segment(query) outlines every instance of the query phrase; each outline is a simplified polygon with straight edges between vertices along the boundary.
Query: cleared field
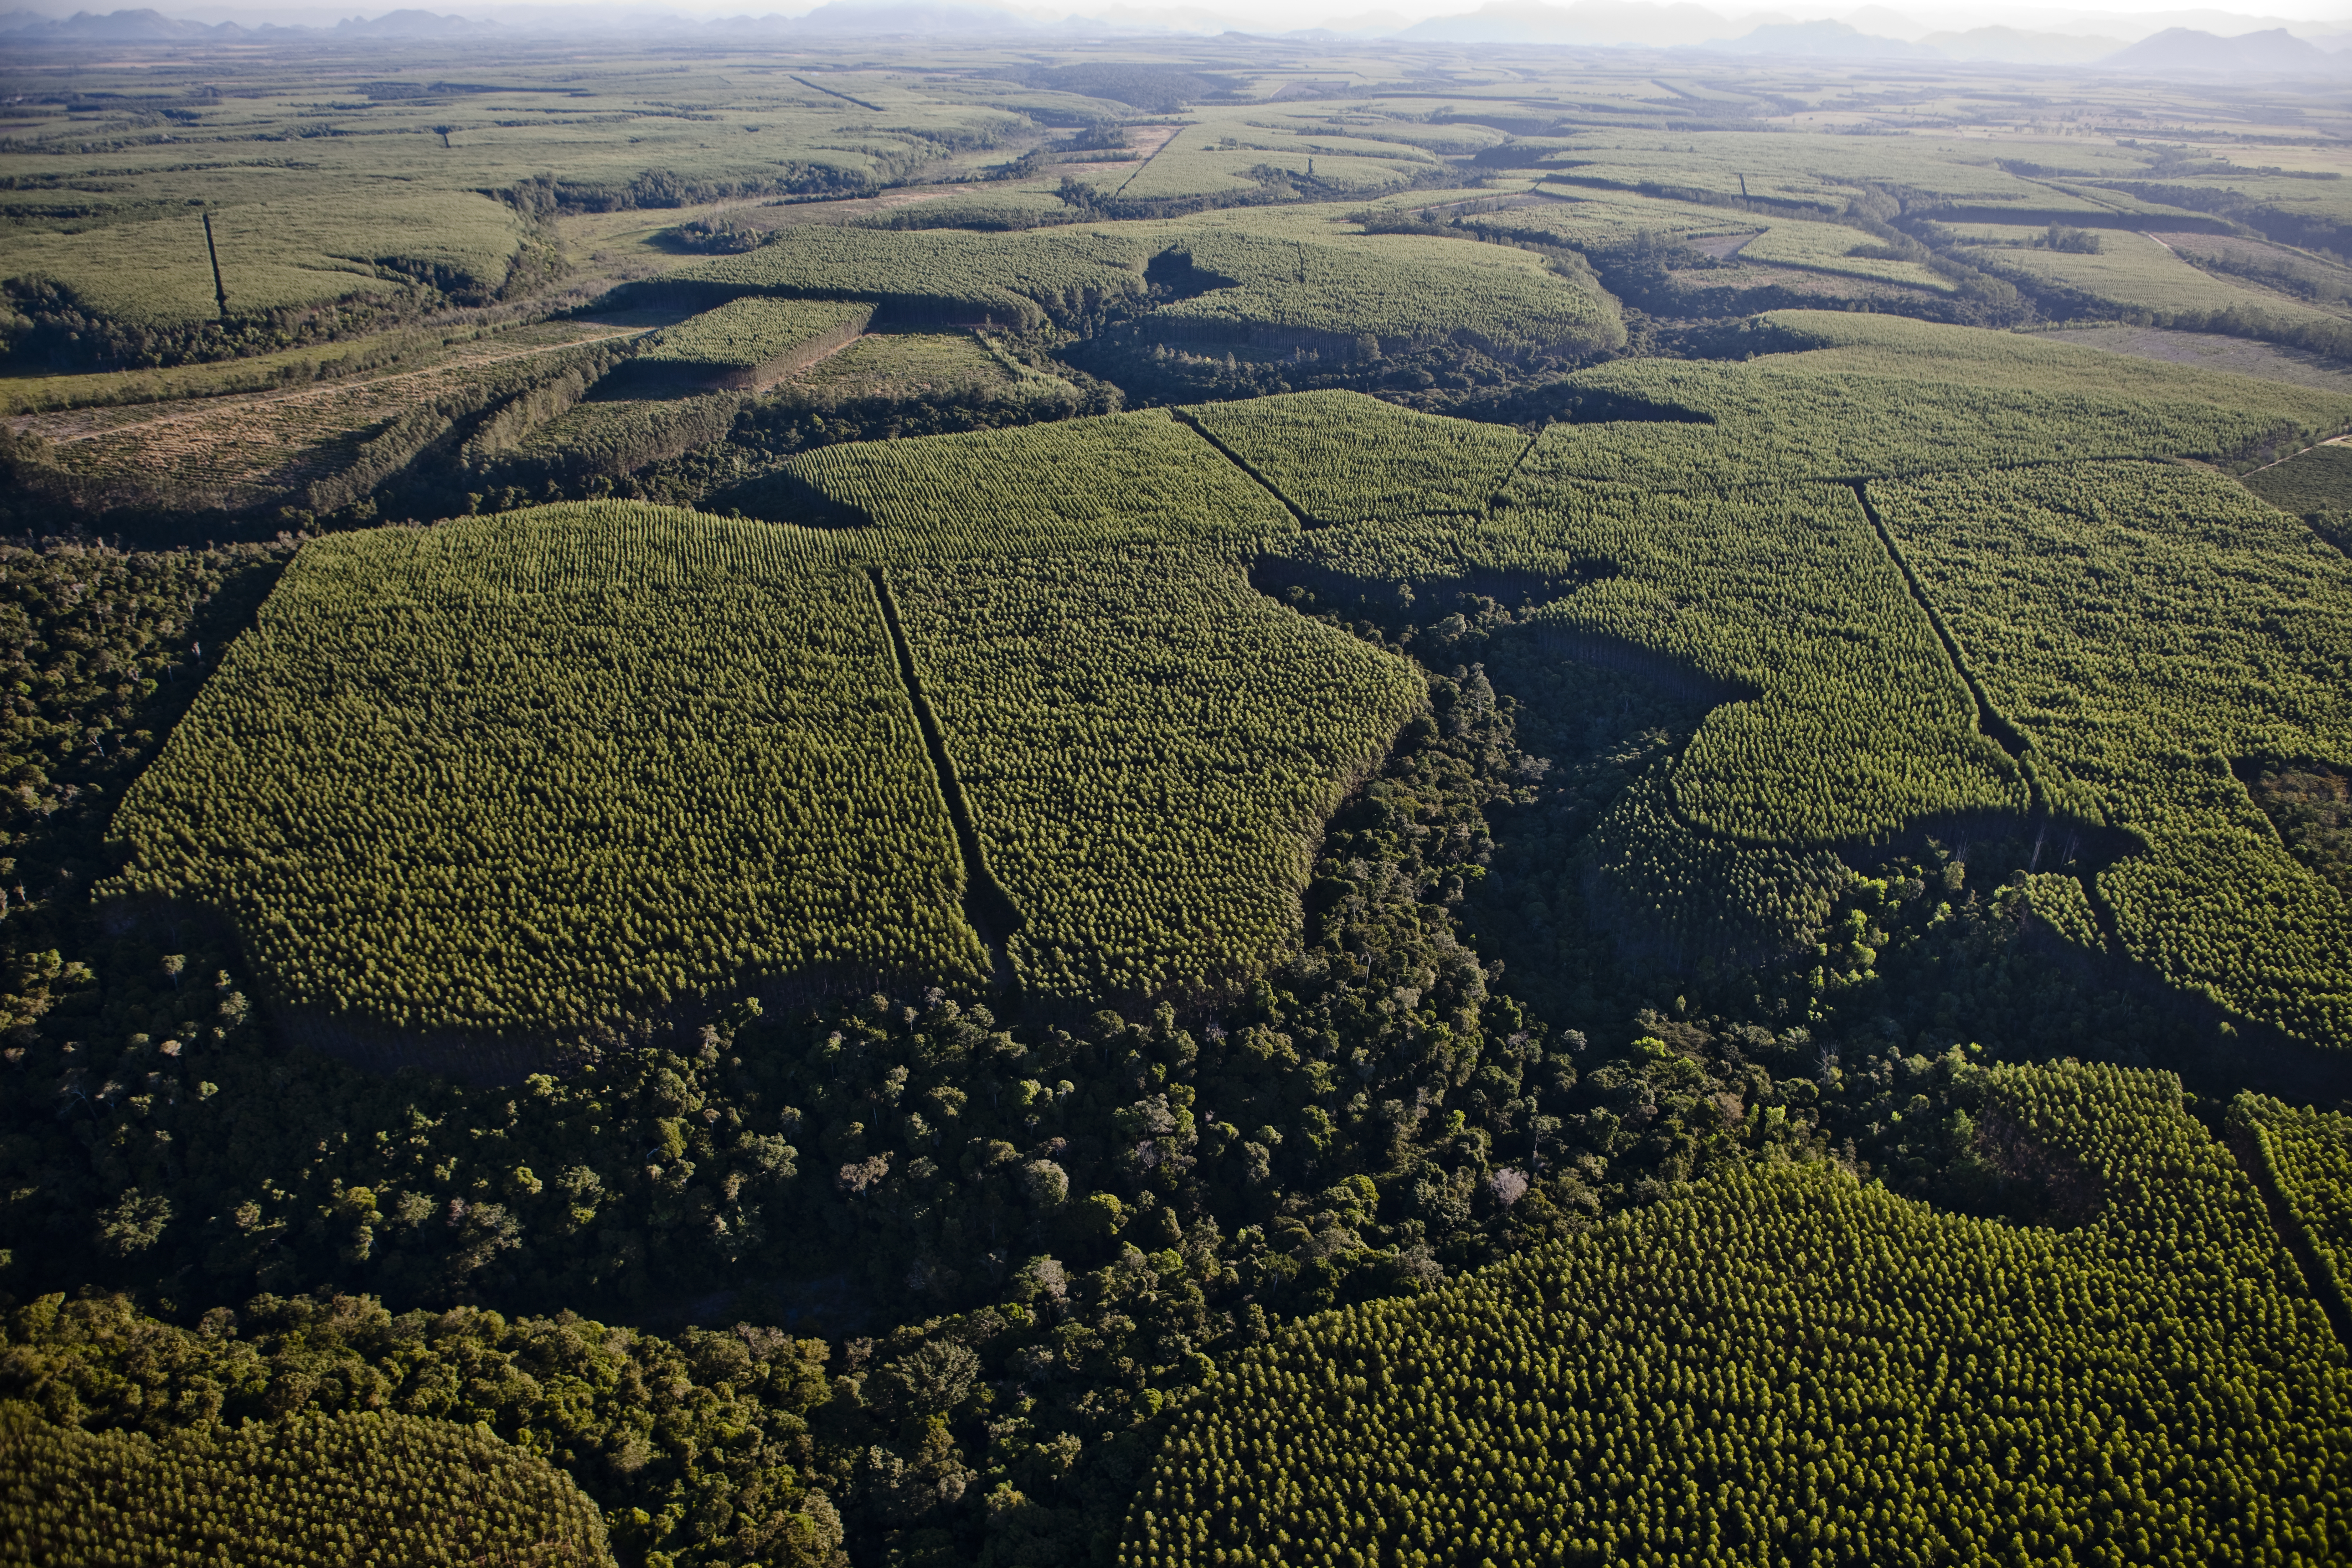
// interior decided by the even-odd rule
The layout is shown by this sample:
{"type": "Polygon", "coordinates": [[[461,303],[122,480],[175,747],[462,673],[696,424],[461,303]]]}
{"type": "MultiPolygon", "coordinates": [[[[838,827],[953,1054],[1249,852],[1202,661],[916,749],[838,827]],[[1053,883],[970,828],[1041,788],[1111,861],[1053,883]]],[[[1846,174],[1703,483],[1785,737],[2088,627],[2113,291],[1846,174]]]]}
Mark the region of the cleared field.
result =
{"type": "Polygon", "coordinates": [[[386,375],[361,376],[283,391],[75,410],[20,418],[16,426],[51,442],[48,456],[58,468],[98,496],[167,498],[176,504],[241,508],[295,494],[349,468],[370,440],[393,432],[403,421],[442,404],[478,407],[547,377],[561,375],[602,345],[625,343],[638,332],[585,323],[550,323],[487,336],[426,354],[426,367],[386,375]]]}

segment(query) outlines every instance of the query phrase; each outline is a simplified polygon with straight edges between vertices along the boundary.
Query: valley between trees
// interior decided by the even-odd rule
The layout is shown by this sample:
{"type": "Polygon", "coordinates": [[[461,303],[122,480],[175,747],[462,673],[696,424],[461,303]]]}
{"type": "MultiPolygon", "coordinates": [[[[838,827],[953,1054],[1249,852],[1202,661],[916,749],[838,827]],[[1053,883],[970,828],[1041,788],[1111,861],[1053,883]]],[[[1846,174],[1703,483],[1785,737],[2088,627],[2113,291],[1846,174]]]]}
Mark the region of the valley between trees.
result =
{"type": "Polygon", "coordinates": [[[2291,91],[2183,89],[2159,125],[2139,81],[1930,68],[1890,87],[1855,68],[1741,61],[1666,79],[1648,56],[1329,43],[1291,55],[1239,37],[1035,60],[986,47],[545,58],[206,52],[138,69],[39,48],[5,68],[26,112],[6,143],[0,584],[0,1428],[12,1561],[1419,1568],[1441,1564],[2331,1562],[2352,1551],[2352,237],[2338,114],[2291,91]],[[175,266],[211,215],[221,271],[175,266]]]}

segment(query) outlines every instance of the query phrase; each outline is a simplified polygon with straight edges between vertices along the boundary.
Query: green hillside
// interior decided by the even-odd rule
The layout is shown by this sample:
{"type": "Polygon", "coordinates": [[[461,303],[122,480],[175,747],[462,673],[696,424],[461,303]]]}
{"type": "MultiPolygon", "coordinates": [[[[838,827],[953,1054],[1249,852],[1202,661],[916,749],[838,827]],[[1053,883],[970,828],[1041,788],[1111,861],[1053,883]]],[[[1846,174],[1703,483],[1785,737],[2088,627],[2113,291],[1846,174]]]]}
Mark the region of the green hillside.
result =
{"type": "Polygon", "coordinates": [[[2352,1085],[2352,120],[2308,82],[2088,68],[2116,44],[1994,28],[1895,46],[1767,26],[1723,48],[1666,52],[1643,7],[1496,7],[1380,30],[1107,36],[828,7],[566,35],[423,12],[261,26],[134,13],[0,22],[0,1414],[8,1563],[628,1564],[628,1568],[1606,1568],[2337,1563],[2352,1560],[2347,1131],[2352,1085]]]}

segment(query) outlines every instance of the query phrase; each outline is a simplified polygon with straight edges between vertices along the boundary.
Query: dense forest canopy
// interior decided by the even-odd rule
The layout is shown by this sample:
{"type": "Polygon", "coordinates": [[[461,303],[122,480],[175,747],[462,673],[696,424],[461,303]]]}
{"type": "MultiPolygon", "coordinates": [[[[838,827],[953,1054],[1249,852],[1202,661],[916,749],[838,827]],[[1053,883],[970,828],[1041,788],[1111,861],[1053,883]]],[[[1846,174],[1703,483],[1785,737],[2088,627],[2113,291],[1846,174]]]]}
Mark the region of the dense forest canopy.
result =
{"type": "Polygon", "coordinates": [[[7,1552],[30,1562],[474,1562],[1017,1568],[1654,1563],[2328,1562],[2352,1554],[2352,121],[2322,88],[1958,66],[1303,39],[593,46],[170,42],[135,64],[48,33],[8,33],[0,315],[0,1419],[7,1552]]]}

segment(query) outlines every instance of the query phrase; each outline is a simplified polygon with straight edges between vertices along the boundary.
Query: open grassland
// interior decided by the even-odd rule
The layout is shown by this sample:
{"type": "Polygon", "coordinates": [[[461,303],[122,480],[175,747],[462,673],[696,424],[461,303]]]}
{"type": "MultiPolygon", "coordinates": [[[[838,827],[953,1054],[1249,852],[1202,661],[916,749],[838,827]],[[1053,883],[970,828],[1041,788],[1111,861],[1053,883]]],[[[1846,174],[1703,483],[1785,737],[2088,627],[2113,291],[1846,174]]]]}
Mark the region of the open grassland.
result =
{"type": "Polygon", "coordinates": [[[1412,1300],[1379,1302],[1304,1321],[1216,1375],[1174,1422],[1127,1518],[1119,1552],[1124,1568],[1230,1562],[1308,1563],[1342,1550],[1453,1560],[1613,1563],[1635,1551],[1665,1564],[1735,1560],[1921,1564],[2013,1551],[2090,1563],[2242,1560],[2277,1545],[2311,1563],[2352,1550],[2352,1501],[2342,1489],[2352,1392],[2341,1349],[2231,1155],[2189,1114],[2169,1076],[2066,1067],[1996,1073],[1986,1105],[1994,1144],[2063,1162],[2096,1205],[2065,1229],[2011,1226],[1936,1211],[1820,1165],[1752,1168],[1412,1300]]]}
{"type": "Polygon", "coordinates": [[[12,1401],[0,1407],[0,1439],[12,1456],[8,1478],[0,1487],[0,1524],[27,1562],[102,1561],[124,1568],[177,1568],[235,1550],[240,1561],[271,1564],[383,1558],[421,1564],[450,1564],[492,1559],[611,1564],[604,1521],[594,1504],[541,1455],[468,1426],[378,1411],[190,1430],[156,1437],[134,1431],[89,1432],[52,1425],[31,1405],[12,1401]]]}

